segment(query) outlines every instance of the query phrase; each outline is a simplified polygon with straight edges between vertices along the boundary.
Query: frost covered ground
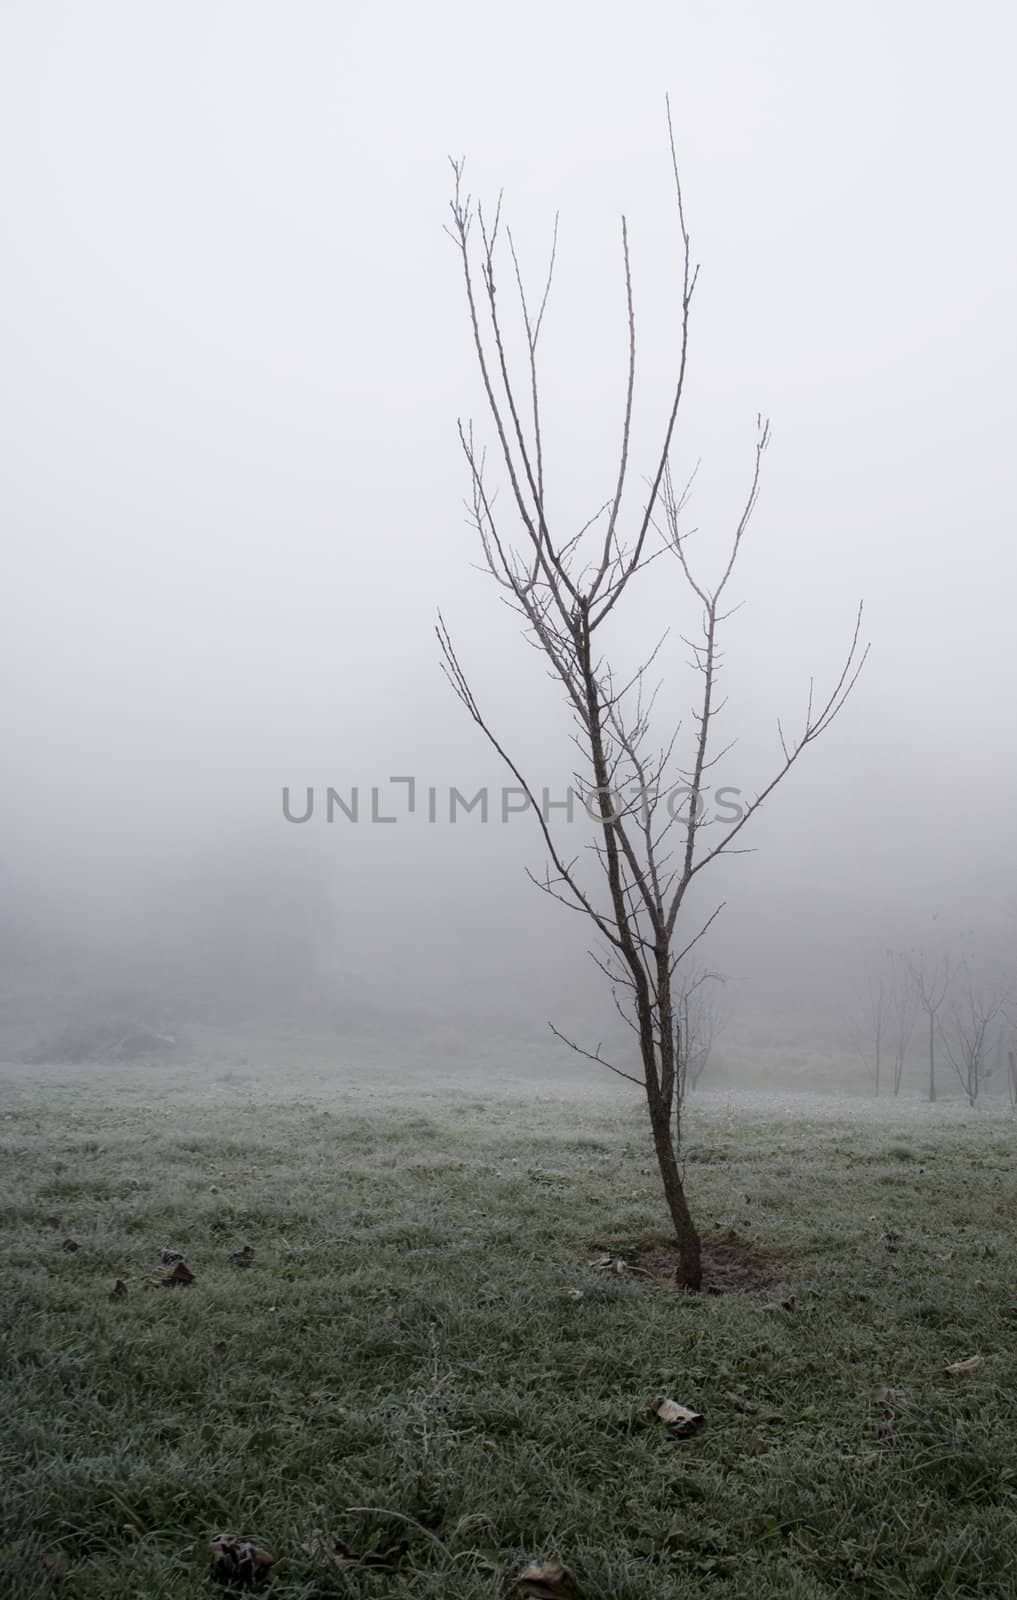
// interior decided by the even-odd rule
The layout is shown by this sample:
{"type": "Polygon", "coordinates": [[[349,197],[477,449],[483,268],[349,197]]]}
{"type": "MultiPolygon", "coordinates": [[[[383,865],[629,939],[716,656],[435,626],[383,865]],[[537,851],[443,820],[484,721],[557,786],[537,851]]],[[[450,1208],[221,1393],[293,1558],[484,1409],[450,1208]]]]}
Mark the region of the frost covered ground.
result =
{"type": "Polygon", "coordinates": [[[275,1597],[503,1597],[524,1565],[559,1549],[587,1600],[693,1596],[1013,1596],[1017,1591],[1017,1203],[1013,1118],[1002,1108],[705,1091],[692,1100],[687,1157],[689,1196],[709,1238],[738,1241],[775,1262],[787,1281],[737,1294],[682,1296],[663,1285],[590,1265],[602,1255],[631,1260],[665,1230],[636,1090],[580,1071],[357,1073],[353,1067],[289,1069],[280,1061],[155,1067],[15,1067],[0,1073],[0,1229],[5,1287],[1,1592],[18,1597],[50,1593],[55,1575],[68,1596],[185,1597],[203,1592],[207,1538],[225,1528],[260,1541],[277,1561],[268,1587],[275,1597]],[[705,1414],[702,1432],[677,1442],[646,1409],[662,1393],[705,1414]],[[195,1279],[183,1288],[154,1285],[162,1247],[182,1251],[195,1279]],[[251,1266],[229,1261],[249,1244],[251,1266]]]}

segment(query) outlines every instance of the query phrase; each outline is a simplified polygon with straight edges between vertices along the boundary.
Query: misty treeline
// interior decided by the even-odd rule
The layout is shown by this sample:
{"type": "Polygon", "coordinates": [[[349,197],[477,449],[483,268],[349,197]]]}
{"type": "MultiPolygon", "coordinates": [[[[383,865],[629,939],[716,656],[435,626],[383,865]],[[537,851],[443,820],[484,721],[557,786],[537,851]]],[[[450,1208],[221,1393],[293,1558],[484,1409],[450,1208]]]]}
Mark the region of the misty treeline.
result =
{"type": "Polygon", "coordinates": [[[987,1091],[1006,1096],[1017,1109],[1017,962],[1009,972],[1005,962],[940,943],[933,947],[888,948],[872,963],[858,990],[851,1027],[852,1045],[875,1096],[921,1091],[931,1103],[959,1091],[973,1108],[987,1091]]]}

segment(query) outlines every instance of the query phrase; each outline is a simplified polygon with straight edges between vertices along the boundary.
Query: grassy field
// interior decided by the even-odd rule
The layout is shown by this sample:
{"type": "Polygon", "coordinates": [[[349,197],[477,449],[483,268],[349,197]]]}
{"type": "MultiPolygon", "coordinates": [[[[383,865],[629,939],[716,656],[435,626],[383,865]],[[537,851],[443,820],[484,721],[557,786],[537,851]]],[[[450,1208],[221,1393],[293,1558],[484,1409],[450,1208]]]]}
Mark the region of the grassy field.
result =
{"type": "Polygon", "coordinates": [[[208,1591],[206,1541],[224,1528],[260,1542],[277,1560],[266,1591],[274,1597],[504,1597],[525,1564],[559,1550],[587,1600],[720,1595],[786,1600],[833,1596],[1017,1596],[1017,1211],[1011,1119],[948,1108],[896,1109],[890,1122],[832,1102],[703,1099],[693,1105],[686,1177],[708,1236],[751,1244],[774,1264],[775,1283],[741,1292],[684,1296],[638,1275],[593,1268],[602,1253],[631,1260],[661,1232],[662,1214],[637,1100],[625,1088],[467,1082],[362,1085],[241,1073],[106,1072],[64,1068],[10,1074],[0,1100],[3,1377],[1,1592],[7,1596],[188,1597],[208,1591]],[[679,1442],[647,1410],[663,1394],[706,1414],[703,1430],[679,1442]],[[162,1246],[182,1251],[196,1278],[187,1288],[150,1286],[162,1246]],[[951,1376],[943,1369],[977,1354],[978,1369],[951,1376]],[[227,1259],[246,1243],[255,1253],[247,1269],[227,1259]],[[339,1564],[337,1538],[361,1560],[339,1564]]]}

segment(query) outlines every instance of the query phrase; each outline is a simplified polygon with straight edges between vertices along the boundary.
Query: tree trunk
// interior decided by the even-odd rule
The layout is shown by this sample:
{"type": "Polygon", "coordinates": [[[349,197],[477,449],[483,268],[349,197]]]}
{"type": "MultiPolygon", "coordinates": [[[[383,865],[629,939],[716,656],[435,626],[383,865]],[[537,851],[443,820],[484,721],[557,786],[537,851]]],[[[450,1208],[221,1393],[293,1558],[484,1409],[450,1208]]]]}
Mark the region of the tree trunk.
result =
{"type": "Polygon", "coordinates": [[[935,1022],[934,1013],[929,1014],[929,1102],[936,1102],[935,1062],[934,1041],[934,1032],[935,1022]]]}
{"type": "Polygon", "coordinates": [[[675,1232],[679,1256],[678,1280],[682,1287],[697,1292],[702,1284],[701,1242],[686,1201],[670,1127],[670,1119],[662,1121],[659,1107],[650,1106],[650,1111],[656,1155],[665,1195],[675,1232]]]}

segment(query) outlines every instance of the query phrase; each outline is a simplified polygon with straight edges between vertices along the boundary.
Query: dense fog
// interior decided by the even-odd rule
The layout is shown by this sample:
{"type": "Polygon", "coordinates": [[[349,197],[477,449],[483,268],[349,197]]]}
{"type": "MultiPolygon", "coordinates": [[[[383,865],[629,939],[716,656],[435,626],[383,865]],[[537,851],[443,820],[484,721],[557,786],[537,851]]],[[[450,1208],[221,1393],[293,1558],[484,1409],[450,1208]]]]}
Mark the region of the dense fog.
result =
{"type": "MultiPolygon", "coordinates": [[[[546,854],[532,816],[499,817],[506,772],[443,678],[433,624],[440,606],[481,705],[531,784],[562,793],[574,763],[567,707],[480,564],[456,419],[493,443],[447,217],[455,155],[476,195],[503,202],[526,275],[539,280],[560,210],[558,252],[541,357],[549,495],[561,528],[579,527],[614,490],[628,342],[618,217],[627,215],[638,330],[632,516],[659,448],[676,350],[680,259],[664,109],[670,95],[698,281],[674,469],[693,484],[696,559],[717,563],[749,489],[757,413],[774,429],[725,633],[722,781],[752,796],[779,765],[779,734],[840,671],[860,598],[871,654],[848,705],[738,841],[752,848],[702,875],[689,923],[727,902],[696,957],[721,975],[715,1072],[745,1082],[792,1069],[804,1081],[866,1085],[866,1008],[885,952],[937,962],[995,995],[1017,989],[1015,361],[1012,60],[1017,24],[1003,7],[646,4],[575,9],[238,4],[103,4],[6,7],[2,25],[4,577],[0,605],[2,824],[0,835],[0,1055],[46,1054],[64,1030],[126,1018],[165,1038],[200,1041],[204,1030],[357,1042],[371,1064],[549,1053],[549,1018],[593,1041],[619,1031],[584,925],[532,888],[546,854]],[[449,791],[484,787],[492,810],[449,818],[449,791]],[[328,788],[360,800],[357,822],[325,803],[328,788]]],[[[616,616],[611,648],[633,670],[669,627],[658,665],[663,720],[690,716],[696,687],[681,636],[699,620],[674,562],[659,561],[616,616]]]]}

